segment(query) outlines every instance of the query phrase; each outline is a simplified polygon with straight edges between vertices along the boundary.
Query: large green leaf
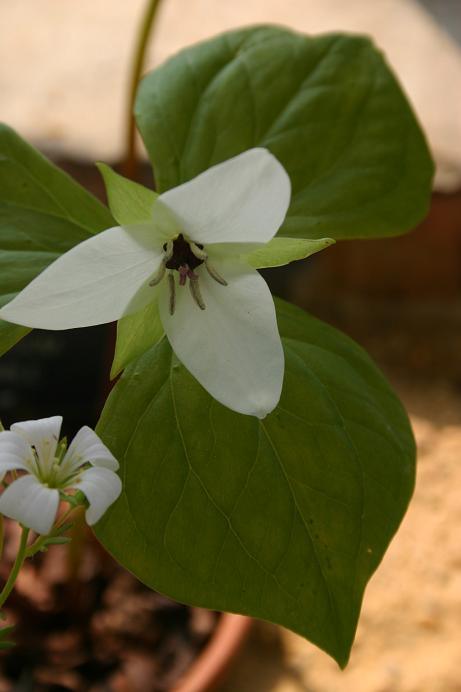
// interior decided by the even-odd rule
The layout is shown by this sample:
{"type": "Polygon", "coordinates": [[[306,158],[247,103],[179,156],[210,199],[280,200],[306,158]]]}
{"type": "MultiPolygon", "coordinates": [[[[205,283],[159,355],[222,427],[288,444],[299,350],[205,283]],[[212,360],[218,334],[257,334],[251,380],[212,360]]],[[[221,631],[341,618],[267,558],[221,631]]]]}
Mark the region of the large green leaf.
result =
{"type": "Polygon", "coordinates": [[[96,528],[98,536],[117,559],[145,583],[175,599],[200,606],[249,614],[278,623],[300,633],[330,653],[342,666],[347,662],[365,586],[379,562],[407,507],[414,483],[414,442],[404,409],[368,356],[351,339],[293,307],[279,301],[278,316],[286,354],[286,378],[280,406],[263,421],[231,412],[210,397],[172,354],[166,338],[129,366],[109,397],[97,430],[120,462],[124,493],[96,528]]]}
{"type": "Polygon", "coordinates": [[[405,97],[381,54],[366,37],[337,34],[309,37],[276,27],[263,26],[230,32],[184,50],[148,75],[141,84],[135,110],[139,128],[153,163],[158,189],[163,191],[190,179],[208,167],[254,146],[264,146],[271,150],[285,167],[291,178],[293,193],[291,207],[280,234],[293,237],[322,238],[370,237],[397,234],[414,227],[427,211],[433,167],[423,136],[405,97]]]}
{"type": "MultiPolygon", "coordinates": [[[[7,302],[49,264],[61,254],[91,235],[115,224],[108,210],[66,174],[51,163],[7,126],[0,124],[0,306],[7,302]]],[[[1,321],[0,320],[0,356],[31,330],[1,321]]]]}

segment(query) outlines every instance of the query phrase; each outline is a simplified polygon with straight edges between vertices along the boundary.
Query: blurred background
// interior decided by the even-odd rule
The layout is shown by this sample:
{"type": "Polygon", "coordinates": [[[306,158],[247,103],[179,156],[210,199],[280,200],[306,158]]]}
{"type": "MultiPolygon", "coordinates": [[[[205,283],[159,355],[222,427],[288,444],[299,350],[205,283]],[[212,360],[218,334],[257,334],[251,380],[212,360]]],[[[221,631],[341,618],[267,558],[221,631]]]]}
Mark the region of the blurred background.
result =
{"type": "MultiPolygon", "coordinates": [[[[348,31],[371,34],[394,68],[425,129],[437,166],[430,216],[410,234],[395,239],[342,242],[305,262],[267,273],[274,291],[348,333],[368,349],[390,380],[409,410],[420,450],[416,494],[400,530],[366,592],[357,638],[348,668],[342,673],[326,655],[290,632],[258,623],[219,690],[226,692],[461,692],[459,660],[461,635],[461,504],[458,500],[461,477],[461,0],[163,0],[147,61],[150,69],[181,48],[224,30],[248,24],[266,22],[282,24],[306,33],[348,31]]],[[[135,33],[145,2],[141,0],[0,0],[0,117],[103,199],[103,188],[92,162],[120,163],[123,152],[129,68],[135,33]]],[[[85,422],[95,423],[104,397],[113,340],[112,330],[102,327],[69,334],[33,333],[0,361],[0,416],[6,422],[64,411],[69,433],[85,422]]],[[[118,687],[92,687],[87,689],[157,690],[128,671],[118,687]]],[[[42,689],[85,690],[75,682],[50,683],[42,689]]],[[[143,174],[149,179],[147,162],[143,174]]]]}

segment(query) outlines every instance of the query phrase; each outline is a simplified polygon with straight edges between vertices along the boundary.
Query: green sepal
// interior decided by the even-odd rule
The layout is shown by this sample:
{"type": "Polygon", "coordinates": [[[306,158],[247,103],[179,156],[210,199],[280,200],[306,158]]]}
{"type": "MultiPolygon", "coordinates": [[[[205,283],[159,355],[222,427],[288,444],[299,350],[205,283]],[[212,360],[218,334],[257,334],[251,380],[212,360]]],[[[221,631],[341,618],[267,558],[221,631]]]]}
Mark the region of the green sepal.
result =
{"type": "Polygon", "coordinates": [[[117,222],[122,225],[127,224],[132,224],[151,220],[152,216],[152,209],[155,201],[158,195],[154,191],[119,174],[106,164],[99,162],[96,165],[103,178],[105,184],[109,208],[117,222]]]}
{"type": "MultiPolygon", "coordinates": [[[[78,490],[73,494],[68,494],[60,490],[60,497],[62,501],[66,502],[73,507],[76,508],[80,506],[88,506],[88,501],[85,495],[82,491],[78,490]]],[[[58,528],[61,529],[61,527],[58,528]]]]}
{"type": "Polygon", "coordinates": [[[265,268],[281,266],[297,260],[304,259],[330,246],[335,243],[335,239],[327,238],[314,240],[310,239],[275,237],[264,246],[253,251],[245,257],[246,261],[254,268],[265,268]]]}
{"type": "Polygon", "coordinates": [[[110,374],[111,379],[115,378],[129,363],[140,356],[151,347],[158,343],[165,333],[160,318],[157,301],[153,301],[140,311],[122,318],[117,322],[117,334],[115,352],[110,374]]]}

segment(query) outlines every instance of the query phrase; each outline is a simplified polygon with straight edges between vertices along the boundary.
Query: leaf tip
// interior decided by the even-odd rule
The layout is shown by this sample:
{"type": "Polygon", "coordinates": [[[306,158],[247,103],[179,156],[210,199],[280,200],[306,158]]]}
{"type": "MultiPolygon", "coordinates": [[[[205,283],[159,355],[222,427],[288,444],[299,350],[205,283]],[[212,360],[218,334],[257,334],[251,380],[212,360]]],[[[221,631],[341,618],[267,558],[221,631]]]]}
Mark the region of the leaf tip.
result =
{"type": "Polygon", "coordinates": [[[122,366],[114,360],[112,364],[109,376],[111,381],[112,381],[118,377],[122,371],[123,370],[123,366],[122,366]]]}

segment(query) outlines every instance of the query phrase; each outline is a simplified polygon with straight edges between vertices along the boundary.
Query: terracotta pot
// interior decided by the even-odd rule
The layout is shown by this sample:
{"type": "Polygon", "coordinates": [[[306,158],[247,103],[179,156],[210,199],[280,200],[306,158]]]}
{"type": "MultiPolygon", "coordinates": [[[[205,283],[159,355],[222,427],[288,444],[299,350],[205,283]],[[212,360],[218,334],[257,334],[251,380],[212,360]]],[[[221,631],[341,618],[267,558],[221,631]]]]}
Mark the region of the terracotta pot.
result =
{"type": "Polygon", "coordinates": [[[249,633],[252,623],[252,618],[239,615],[224,613],[221,617],[215,631],[206,647],[171,692],[211,692],[224,678],[232,664],[233,659],[244,643],[249,633]]]}

